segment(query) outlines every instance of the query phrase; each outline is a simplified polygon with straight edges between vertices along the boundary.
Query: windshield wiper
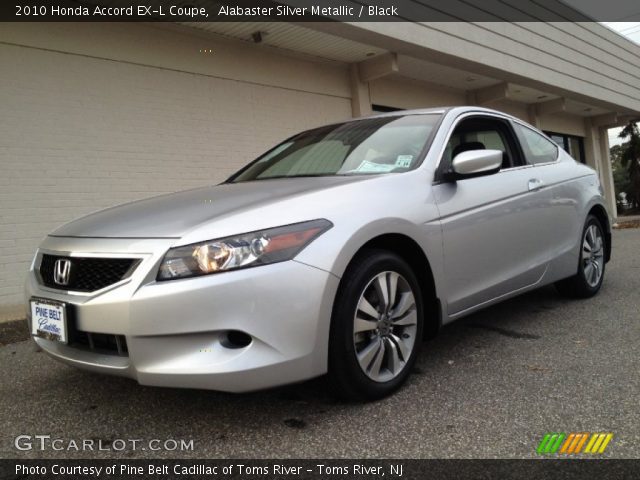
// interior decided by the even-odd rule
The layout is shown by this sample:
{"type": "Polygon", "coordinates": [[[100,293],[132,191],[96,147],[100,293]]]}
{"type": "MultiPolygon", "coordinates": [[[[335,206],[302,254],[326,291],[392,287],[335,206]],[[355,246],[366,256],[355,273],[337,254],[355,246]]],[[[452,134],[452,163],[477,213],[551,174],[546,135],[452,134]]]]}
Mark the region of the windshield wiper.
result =
{"type": "Polygon", "coordinates": [[[345,176],[342,174],[324,173],[326,174],[313,174],[291,175],[279,175],[275,176],[259,177],[251,179],[244,180],[237,182],[233,182],[238,183],[249,181],[256,181],[276,179],[291,178],[305,178],[322,177],[326,177],[345,176]]]}

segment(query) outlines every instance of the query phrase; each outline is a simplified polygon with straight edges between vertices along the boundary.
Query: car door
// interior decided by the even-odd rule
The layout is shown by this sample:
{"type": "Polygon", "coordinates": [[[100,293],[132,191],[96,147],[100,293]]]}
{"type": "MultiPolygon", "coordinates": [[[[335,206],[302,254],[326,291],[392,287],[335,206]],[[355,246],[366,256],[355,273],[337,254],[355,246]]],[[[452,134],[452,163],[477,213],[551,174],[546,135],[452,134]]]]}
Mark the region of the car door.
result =
{"type": "Polygon", "coordinates": [[[547,262],[544,250],[538,243],[540,229],[544,227],[545,209],[550,203],[549,190],[532,181],[532,167],[525,163],[520,145],[509,121],[501,117],[488,115],[462,115],[454,125],[436,173],[434,191],[442,227],[447,306],[449,316],[458,316],[477,306],[537,283],[544,274],[547,262]],[[445,180],[453,158],[462,151],[482,148],[503,150],[503,167],[498,173],[453,181],[445,180]]]}
{"type": "Polygon", "coordinates": [[[576,242],[582,232],[583,223],[585,219],[576,214],[576,183],[571,181],[575,179],[575,163],[568,161],[560,161],[560,155],[567,155],[545,135],[520,122],[513,122],[514,129],[522,147],[523,153],[528,164],[534,166],[531,177],[542,187],[549,189],[551,200],[551,208],[547,209],[546,214],[539,233],[539,242],[544,245],[549,261],[556,259],[568,251],[574,250],[576,242]]]}

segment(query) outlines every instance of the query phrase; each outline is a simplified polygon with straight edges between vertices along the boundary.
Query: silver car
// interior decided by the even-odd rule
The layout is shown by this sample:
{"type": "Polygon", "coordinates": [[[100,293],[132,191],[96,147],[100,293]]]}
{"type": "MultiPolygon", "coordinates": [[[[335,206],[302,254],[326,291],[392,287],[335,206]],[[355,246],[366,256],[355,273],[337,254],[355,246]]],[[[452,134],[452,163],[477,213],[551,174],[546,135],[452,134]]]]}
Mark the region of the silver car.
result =
{"type": "Polygon", "coordinates": [[[396,112],[317,128],[288,138],[221,184],[147,199],[100,211],[60,227],[44,239],[33,260],[26,287],[30,327],[36,343],[51,356],[79,368],[134,378],[141,384],[243,392],[305,380],[328,373],[337,392],[351,399],[375,399],[391,393],[407,379],[423,338],[434,334],[443,325],[482,308],[552,282],[562,294],[588,298],[599,291],[611,250],[610,224],[597,174],[571,157],[535,128],[502,113],[473,106],[396,112]]]}

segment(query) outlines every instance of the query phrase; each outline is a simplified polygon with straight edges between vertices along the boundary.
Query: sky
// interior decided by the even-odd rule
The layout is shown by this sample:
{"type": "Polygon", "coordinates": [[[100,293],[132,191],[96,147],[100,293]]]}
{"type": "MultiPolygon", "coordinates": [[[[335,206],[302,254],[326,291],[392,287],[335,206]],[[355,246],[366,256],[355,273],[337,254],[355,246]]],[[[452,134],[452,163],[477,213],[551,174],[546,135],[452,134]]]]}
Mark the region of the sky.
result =
{"type": "MultiPolygon", "coordinates": [[[[603,22],[603,24],[640,45],[640,22],[603,22]]],[[[616,145],[622,143],[622,139],[618,138],[618,135],[622,129],[620,128],[615,128],[608,131],[609,137],[609,142],[610,146],[616,145]]]]}

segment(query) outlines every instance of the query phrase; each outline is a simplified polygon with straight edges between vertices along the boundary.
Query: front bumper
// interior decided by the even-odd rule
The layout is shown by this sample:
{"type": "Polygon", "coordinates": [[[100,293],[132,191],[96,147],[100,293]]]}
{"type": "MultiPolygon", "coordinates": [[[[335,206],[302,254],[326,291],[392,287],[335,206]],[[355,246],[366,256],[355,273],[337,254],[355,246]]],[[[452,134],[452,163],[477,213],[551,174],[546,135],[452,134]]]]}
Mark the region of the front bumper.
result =
{"type": "Polygon", "coordinates": [[[133,378],[143,385],[208,389],[233,392],[251,391],[304,380],[324,374],[327,369],[327,350],[331,310],[339,279],[328,272],[294,261],[286,262],[194,278],[161,282],[155,281],[158,266],[172,239],[97,239],[48,237],[42,245],[31,267],[26,286],[26,298],[37,297],[64,302],[71,306],[76,330],[96,334],[123,335],[126,339],[128,354],[98,351],[34,337],[37,344],[52,357],[83,369],[133,378]],[[42,251],[65,255],[134,256],[142,261],[130,278],[96,292],[83,294],[52,289],[41,285],[36,273],[42,251]],[[229,331],[239,331],[251,336],[248,346],[231,348],[226,340],[229,331]]]}

